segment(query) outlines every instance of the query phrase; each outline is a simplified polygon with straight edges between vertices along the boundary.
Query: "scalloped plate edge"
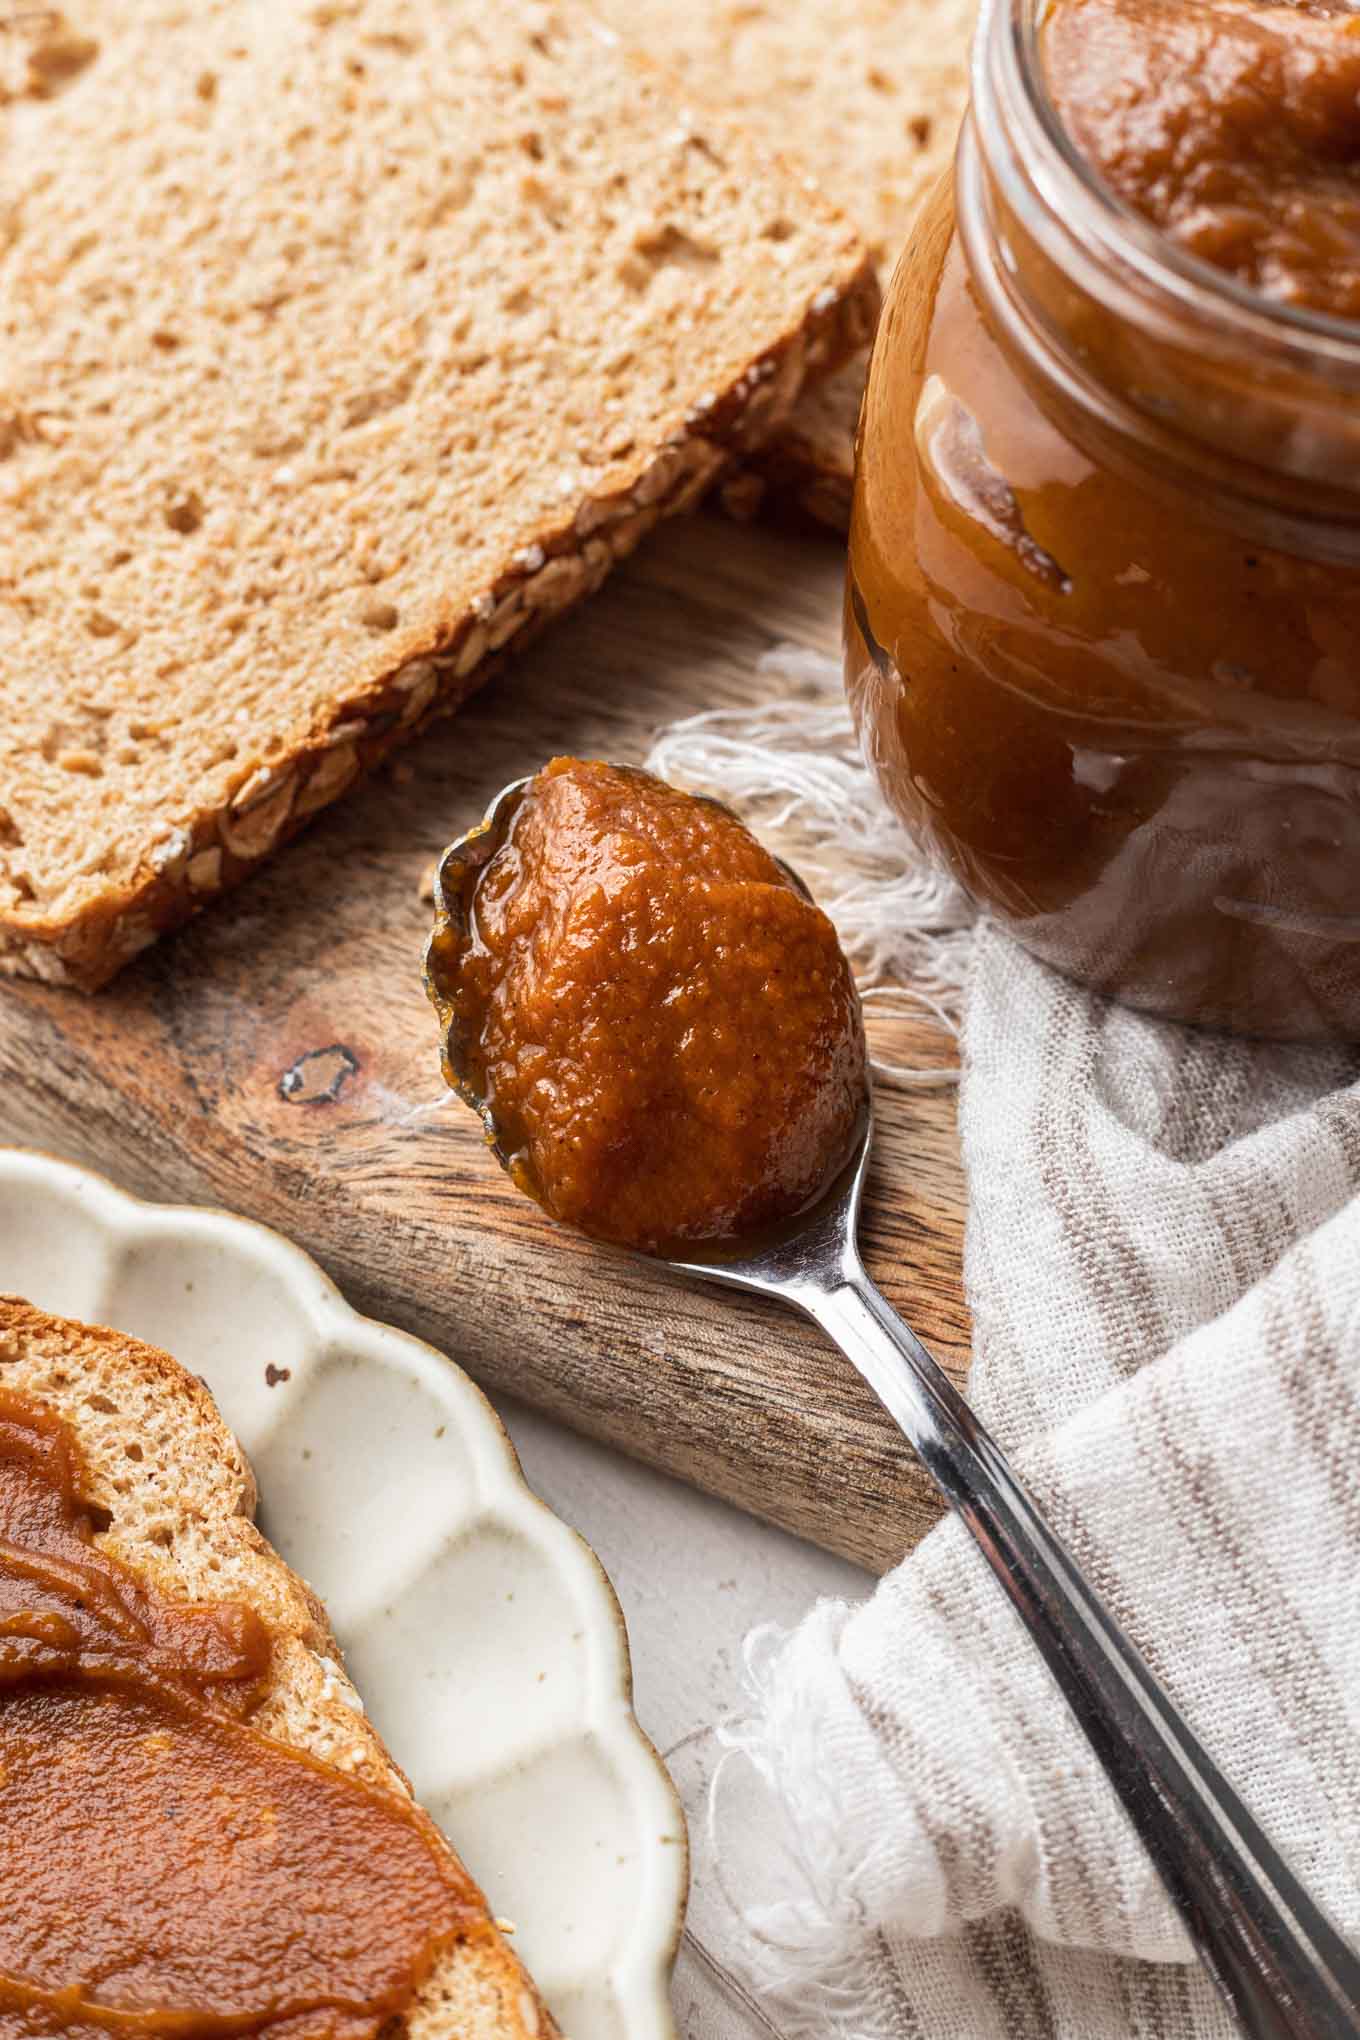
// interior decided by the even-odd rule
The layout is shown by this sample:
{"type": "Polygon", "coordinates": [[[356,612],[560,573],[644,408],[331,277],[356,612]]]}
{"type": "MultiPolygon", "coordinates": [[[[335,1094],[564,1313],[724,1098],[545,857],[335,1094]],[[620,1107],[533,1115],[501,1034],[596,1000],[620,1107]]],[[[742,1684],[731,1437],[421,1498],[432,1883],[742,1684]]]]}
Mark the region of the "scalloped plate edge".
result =
{"type": "Polygon", "coordinates": [[[435,1380],[440,1392],[460,1398],[468,1421],[466,1444],[484,1494],[496,1498],[508,1517],[532,1523],[599,1616],[590,1633],[590,1691],[584,1723],[613,1754],[638,1806],[640,1823],[673,1828],[681,1845],[652,1849],[633,1942],[610,1963],[609,1978],[632,2040],[677,2040],[670,1998],[671,1975],[683,1930],[688,1888],[689,1852],[684,1811],[664,1763],[633,1715],[632,1667],[624,1615],[611,1582],[591,1547],[528,1486],[507,1429],[484,1393],[457,1363],[425,1340],[356,1311],[313,1257],[271,1227],[220,1208],[158,1202],[135,1197],[95,1171],[38,1150],[0,1145],[0,1181],[28,1181],[77,1201],[95,1215],[102,1231],[123,1247],[140,1239],[198,1236],[210,1243],[251,1241],[281,1276],[319,1339],[351,1348],[372,1345],[379,1353],[400,1354],[414,1370],[435,1380]]]}

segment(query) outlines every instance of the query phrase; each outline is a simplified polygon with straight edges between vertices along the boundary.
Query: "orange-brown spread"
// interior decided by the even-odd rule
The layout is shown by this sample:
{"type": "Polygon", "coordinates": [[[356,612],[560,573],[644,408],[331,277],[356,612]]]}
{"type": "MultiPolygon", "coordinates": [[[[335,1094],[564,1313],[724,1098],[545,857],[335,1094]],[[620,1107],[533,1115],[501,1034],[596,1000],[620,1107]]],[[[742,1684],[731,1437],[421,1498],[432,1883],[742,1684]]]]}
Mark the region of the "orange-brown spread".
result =
{"type": "Polygon", "coordinates": [[[1050,94],[1065,126],[1089,162],[1127,203],[1193,253],[1277,300],[1352,318],[1360,316],[1360,17],[1348,7],[1296,0],[1055,0],[1044,21],[1043,44],[1050,94]]]}
{"type": "Polygon", "coordinates": [[[407,2008],[438,1952],[481,1917],[477,1896],[420,1811],[274,1741],[250,1724],[271,1664],[272,1633],[245,1605],[179,1603],[150,1588],[99,1543],[81,1497],[80,1469],[71,1431],[39,1404],[0,1388],[0,2035],[166,2035],[182,2040],[261,2033],[281,2040],[363,2040],[407,2008]]]}
{"type": "Polygon", "coordinates": [[[490,1103],[501,1145],[521,1182],[559,1219],[597,1237],[651,1250],[687,1240],[733,1238],[794,1213],[811,1200],[843,1158],[862,1106],[866,1058],[857,995],[832,925],[730,812],[637,771],[559,758],[529,783],[506,840],[476,881],[466,945],[457,957],[452,999],[474,1091],[490,1103]]]}
{"type": "MultiPolygon", "coordinates": [[[[1088,279],[1061,272],[1061,221],[1051,231],[995,111],[966,131],[959,169],[924,209],[888,291],[864,401],[852,527],[846,623],[847,683],[859,726],[888,799],[1033,951],[1073,975],[1159,1013],[1276,1036],[1360,1035],[1360,518],[1345,473],[1326,491],[1269,462],[1322,455],[1328,418],[1353,400],[1291,369],[1312,408],[1290,417],[1283,378],[1213,323],[1221,283],[1210,270],[1165,357],[1154,353],[1171,290],[1136,333],[1088,279]]],[[[1173,239],[1252,286],[1263,323],[1279,316],[1270,299],[1360,314],[1360,16],[1336,9],[1223,0],[1054,0],[1040,9],[1039,55],[1064,130],[1097,177],[1173,239]]],[[[997,6],[1001,35],[1026,8],[997,6]]]]}

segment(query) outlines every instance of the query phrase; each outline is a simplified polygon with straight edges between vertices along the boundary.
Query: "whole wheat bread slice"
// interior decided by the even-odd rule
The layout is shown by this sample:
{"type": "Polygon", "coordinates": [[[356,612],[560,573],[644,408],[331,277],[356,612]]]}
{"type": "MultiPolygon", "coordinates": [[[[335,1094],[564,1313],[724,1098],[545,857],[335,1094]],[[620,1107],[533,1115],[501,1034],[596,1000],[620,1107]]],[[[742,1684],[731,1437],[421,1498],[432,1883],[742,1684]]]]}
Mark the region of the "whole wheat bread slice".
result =
{"type": "Polygon", "coordinates": [[[685,115],[663,77],[570,0],[67,0],[67,16],[22,9],[0,42],[0,969],[95,987],[162,931],[227,886],[438,709],[451,707],[548,618],[588,593],[661,515],[685,507],[785,416],[807,375],[862,346],[878,303],[875,273],[857,232],[807,182],[718,115],[685,115]]]}
{"type": "MultiPolygon", "coordinates": [[[[921,197],[950,158],[967,94],[967,63],[975,0],[598,0],[617,29],[672,67],[701,101],[730,109],[759,141],[797,154],[823,187],[860,224],[885,282],[921,197]]],[[[842,529],[848,524],[855,430],[867,357],[863,354],[808,392],[747,467],[723,487],[724,502],[738,515],[793,509],[842,529]]]]}
{"type": "MultiPolygon", "coordinates": [[[[162,1594],[187,1601],[245,1601],[266,1620],[274,1639],[270,1685],[252,1720],[261,1731],[398,1797],[409,1798],[409,1786],[360,1710],[322,1606],[252,1525],[257,1493],[251,1469],[205,1386],[167,1354],[112,1330],[51,1317],[14,1296],[0,1296],[0,1385],[54,1412],[74,1430],[86,1475],[84,1499],[108,1512],[108,1525],[95,1540],[162,1594]]],[[[488,1915],[483,1933],[453,1945],[422,1988],[405,2028],[410,2040],[552,2040],[558,2030],[524,1970],[488,1915]]]]}

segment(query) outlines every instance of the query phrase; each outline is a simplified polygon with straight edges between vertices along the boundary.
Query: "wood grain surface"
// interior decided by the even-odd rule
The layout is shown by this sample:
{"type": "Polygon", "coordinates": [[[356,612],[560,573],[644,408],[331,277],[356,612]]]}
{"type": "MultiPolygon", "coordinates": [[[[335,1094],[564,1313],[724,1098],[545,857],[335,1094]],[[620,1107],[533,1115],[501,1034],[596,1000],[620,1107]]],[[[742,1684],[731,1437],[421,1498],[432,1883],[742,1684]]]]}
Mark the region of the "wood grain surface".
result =
{"type": "MultiPolygon", "coordinates": [[[[699,708],[752,701],[770,688],[755,662],[779,641],[836,649],[842,557],[832,541],[747,528],[705,515],[671,525],[576,617],[551,633],[484,693],[321,820],[241,890],[148,954],[96,999],[28,983],[0,987],[0,1137],[84,1161],[146,1197],[223,1205],[274,1226],[312,1252],[358,1308],[431,1339],[487,1384],[520,1396],[583,1431],[853,1559],[882,1570],[931,1525],[938,1505],[908,1449],[849,1367],[813,1328],[779,1307],[704,1287],[557,1231],[499,1172],[470,1113],[442,1093],[434,1019],[421,986],[420,959],[431,911],[420,884],[433,858],[503,784],[559,751],[640,760],[657,726],[699,708]]],[[[883,1092],[864,1243],[869,1270],[956,1375],[969,1337],[961,1284],[962,1194],[951,1092],[883,1092]]],[[[919,1060],[943,1060],[940,1038],[925,1027],[892,1045],[919,1060]]]]}

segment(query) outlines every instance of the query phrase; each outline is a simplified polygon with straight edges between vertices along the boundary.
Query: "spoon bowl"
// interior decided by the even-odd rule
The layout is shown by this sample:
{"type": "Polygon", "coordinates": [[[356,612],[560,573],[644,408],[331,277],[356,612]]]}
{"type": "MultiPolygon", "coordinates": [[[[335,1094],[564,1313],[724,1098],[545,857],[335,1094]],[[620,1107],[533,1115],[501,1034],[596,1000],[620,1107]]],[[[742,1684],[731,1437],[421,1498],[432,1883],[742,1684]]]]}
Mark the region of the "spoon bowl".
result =
{"type": "Polygon", "coordinates": [[[490,1103],[480,1095],[472,1072],[454,998],[458,965],[471,933],[471,904],[479,875],[502,846],[530,781],[526,775],[500,790],[478,823],[446,849],[437,863],[434,880],[435,926],[425,949],[424,983],[440,1023],[442,1067],[446,1083],[480,1116],[493,1154],[508,1171],[512,1164],[501,1143],[490,1103]]]}

